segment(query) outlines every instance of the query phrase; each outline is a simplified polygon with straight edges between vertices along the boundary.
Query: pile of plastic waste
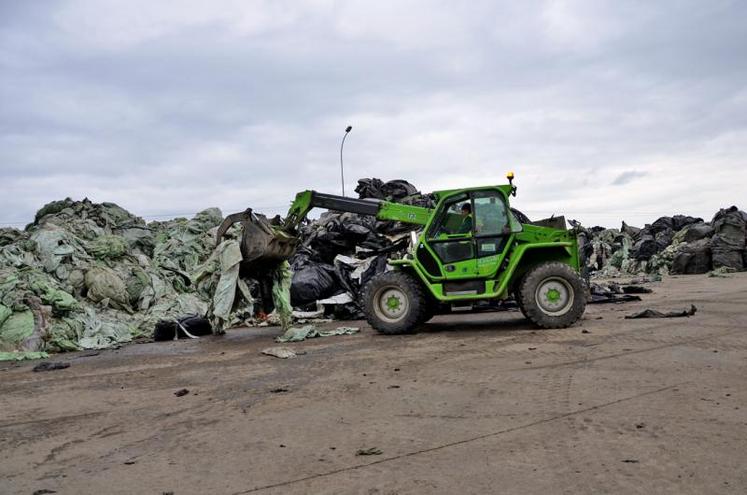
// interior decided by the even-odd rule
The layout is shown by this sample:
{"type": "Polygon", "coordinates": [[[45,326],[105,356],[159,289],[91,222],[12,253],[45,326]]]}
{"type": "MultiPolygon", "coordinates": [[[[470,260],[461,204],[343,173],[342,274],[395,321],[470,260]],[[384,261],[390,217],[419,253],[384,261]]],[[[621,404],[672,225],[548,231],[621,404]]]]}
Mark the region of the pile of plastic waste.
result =
{"type": "MultiPolygon", "coordinates": [[[[217,331],[242,321],[242,310],[254,315],[253,307],[234,307],[234,294],[219,294],[220,282],[237,274],[241,256],[231,249],[239,243],[230,239],[215,249],[215,232],[222,219],[220,209],[211,208],[196,214],[193,219],[179,218],[169,221],[148,223],[112,203],[95,204],[88,200],[78,201],[67,199],[50,203],[37,212],[34,222],[22,230],[7,228],[0,229],[0,360],[42,357],[49,352],[112,347],[139,337],[150,337],[158,321],[193,314],[209,317],[217,331]]],[[[241,283],[251,301],[255,301],[247,284],[260,285],[258,281],[241,283]]]]}
{"type": "MultiPolygon", "coordinates": [[[[410,227],[354,214],[327,212],[301,226],[301,246],[290,261],[261,269],[246,270],[241,250],[241,228],[233,227],[216,248],[215,237],[224,216],[216,207],[205,210],[190,218],[148,223],[115,204],[66,199],[49,203],[37,212],[33,223],[24,229],[0,228],[0,360],[44,357],[50,352],[108,348],[140,338],[150,339],[158,322],[175,322],[188,315],[206,316],[217,334],[230,327],[264,324],[290,325],[295,305],[297,318],[320,317],[357,318],[362,315],[355,300],[362,285],[375,274],[385,270],[387,258],[396,251],[405,251],[410,227]]],[[[362,198],[375,197],[432,207],[433,198],[419,194],[415,187],[405,181],[384,182],[377,179],[361,179],[356,190],[362,198]]]]}
{"type": "Polygon", "coordinates": [[[713,270],[726,271],[744,271],[747,267],[747,213],[734,206],[717,211],[710,223],[700,218],[680,215],[660,218],[642,228],[632,227],[623,222],[620,229],[607,229],[600,227],[586,229],[577,224],[581,249],[587,271],[594,276],[605,277],[644,274],[662,275],[671,274],[703,274],[713,270]]]}

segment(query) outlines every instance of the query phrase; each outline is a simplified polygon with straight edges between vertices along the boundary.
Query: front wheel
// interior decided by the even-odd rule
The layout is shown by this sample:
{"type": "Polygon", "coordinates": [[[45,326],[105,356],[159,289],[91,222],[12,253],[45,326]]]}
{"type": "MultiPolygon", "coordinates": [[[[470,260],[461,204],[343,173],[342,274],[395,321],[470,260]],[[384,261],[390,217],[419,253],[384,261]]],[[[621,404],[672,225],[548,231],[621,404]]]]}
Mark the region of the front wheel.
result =
{"type": "Polygon", "coordinates": [[[586,299],[583,281],[575,271],[567,264],[556,262],[549,262],[540,265],[531,270],[523,279],[519,288],[521,301],[526,317],[541,328],[564,328],[573,324],[583,315],[586,305],[586,299]]]}
{"type": "Polygon", "coordinates": [[[419,281],[409,274],[401,271],[388,271],[380,274],[371,279],[364,287],[362,295],[363,309],[369,324],[380,333],[387,334],[398,334],[410,332],[423,322],[426,316],[426,302],[422,286],[419,281]]]}

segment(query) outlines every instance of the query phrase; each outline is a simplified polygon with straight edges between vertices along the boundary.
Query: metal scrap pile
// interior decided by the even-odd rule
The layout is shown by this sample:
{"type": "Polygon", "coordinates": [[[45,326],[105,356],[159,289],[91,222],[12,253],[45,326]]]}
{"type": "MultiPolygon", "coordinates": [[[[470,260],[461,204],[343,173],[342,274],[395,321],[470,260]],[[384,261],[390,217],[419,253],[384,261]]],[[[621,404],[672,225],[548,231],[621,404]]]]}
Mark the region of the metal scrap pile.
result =
{"type": "Polygon", "coordinates": [[[586,268],[593,276],[612,277],[645,273],[657,275],[672,274],[702,274],[712,270],[741,271],[747,269],[747,213],[733,206],[718,211],[709,223],[700,218],[678,215],[671,217],[662,217],[642,228],[631,227],[623,222],[621,229],[607,229],[600,227],[585,229],[577,225],[579,232],[579,240],[586,268]]]}

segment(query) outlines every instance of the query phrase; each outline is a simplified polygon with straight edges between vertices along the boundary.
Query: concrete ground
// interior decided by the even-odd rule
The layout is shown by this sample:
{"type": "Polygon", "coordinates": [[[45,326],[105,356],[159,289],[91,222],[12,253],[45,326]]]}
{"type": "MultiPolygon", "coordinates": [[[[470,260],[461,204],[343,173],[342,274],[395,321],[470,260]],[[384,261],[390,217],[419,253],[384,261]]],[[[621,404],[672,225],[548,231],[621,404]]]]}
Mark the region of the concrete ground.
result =
{"type": "Polygon", "coordinates": [[[516,312],[439,317],[414,336],[379,336],[364,324],[359,335],[323,338],[286,345],[305,354],[286,361],[260,354],[280,329],[243,329],[194,341],[131,345],[118,350],[58,355],[52,359],[72,363],[66,370],[32,373],[33,363],[0,365],[0,493],[124,494],[360,493],[364,494],[569,493],[746,493],[747,480],[747,272],[726,278],[691,276],[665,279],[640,303],[590,306],[583,321],[570,329],[537,331],[516,312]],[[626,320],[622,317],[640,308],[683,309],[695,303],[699,312],[691,318],[626,320]],[[190,392],[179,398],[173,393],[184,387],[190,392]],[[356,455],[367,448],[371,455],[356,455]]]}

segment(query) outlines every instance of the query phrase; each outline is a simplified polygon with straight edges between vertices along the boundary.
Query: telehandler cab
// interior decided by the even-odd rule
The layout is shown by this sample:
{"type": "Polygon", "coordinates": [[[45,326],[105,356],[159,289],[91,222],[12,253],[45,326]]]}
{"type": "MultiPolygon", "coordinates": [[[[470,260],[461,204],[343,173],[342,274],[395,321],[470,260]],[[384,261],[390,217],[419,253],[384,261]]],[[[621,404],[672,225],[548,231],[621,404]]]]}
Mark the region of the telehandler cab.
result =
{"type": "Polygon", "coordinates": [[[542,328],[560,328],[572,325],[583,315],[586,304],[585,283],[579,275],[579,253],[575,234],[565,228],[563,216],[532,223],[520,223],[509,207],[509,197],[516,194],[512,173],[508,173],[509,184],[437,191],[433,193],[438,204],[433,209],[373,199],[358,199],[304,190],[297,194],[282,225],[278,229],[258,221],[252,210],[228,216],[218,231],[218,241],[232,224],[241,221],[245,230],[242,246],[245,261],[258,262],[278,261],[291,257],[298,243],[296,235],[298,225],[314,207],[374,216],[378,219],[404,222],[414,225],[409,250],[402,258],[388,260],[392,269],[374,277],[363,287],[360,304],[370,325],[381,333],[394,334],[409,332],[439,313],[477,310],[491,307],[490,303],[513,296],[525,317],[542,328]]]}

